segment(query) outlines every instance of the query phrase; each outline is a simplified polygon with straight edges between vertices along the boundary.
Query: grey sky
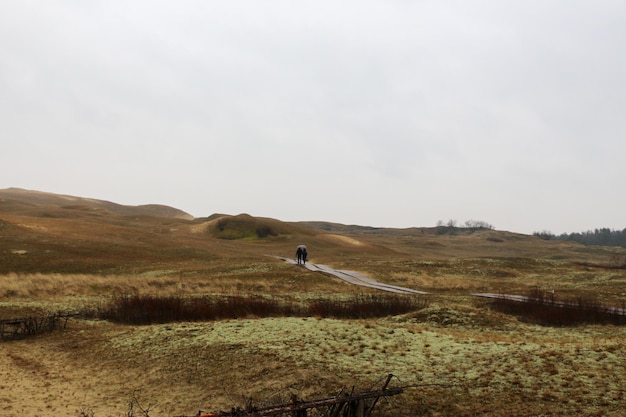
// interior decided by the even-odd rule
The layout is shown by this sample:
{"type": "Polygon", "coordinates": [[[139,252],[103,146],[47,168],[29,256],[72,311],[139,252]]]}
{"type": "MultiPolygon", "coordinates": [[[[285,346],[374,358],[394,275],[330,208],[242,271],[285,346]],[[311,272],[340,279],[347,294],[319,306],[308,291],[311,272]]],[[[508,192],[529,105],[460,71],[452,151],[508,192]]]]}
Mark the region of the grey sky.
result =
{"type": "Polygon", "coordinates": [[[49,1],[0,1],[0,188],[16,187],[96,198],[132,205],[158,203],[174,206],[199,217],[217,212],[271,217],[286,221],[315,220],[388,227],[434,226],[438,220],[484,220],[499,229],[527,233],[546,229],[558,233],[605,227],[626,228],[626,163],[626,1],[609,1],[152,1],[49,1]]]}

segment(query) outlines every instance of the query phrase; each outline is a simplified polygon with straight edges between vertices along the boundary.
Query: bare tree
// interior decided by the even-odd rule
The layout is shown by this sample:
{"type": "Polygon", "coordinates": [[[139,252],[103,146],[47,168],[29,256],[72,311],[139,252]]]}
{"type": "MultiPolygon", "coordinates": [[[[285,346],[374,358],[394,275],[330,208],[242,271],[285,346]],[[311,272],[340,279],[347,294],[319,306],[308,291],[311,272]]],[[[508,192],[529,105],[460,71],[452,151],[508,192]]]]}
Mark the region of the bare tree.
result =
{"type": "Polygon", "coordinates": [[[465,227],[475,229],[484,229],[493,230],[494,226],[484,221],[478,220],[467,220],[465,223],[465,227]]]}
{"type": "Polygon", "coordinates": [[[129,401],[128,408],[126,415],[126,417],[134,417],[139,416],[146,417],[150,417],[149,414],[152,409],[157,405],[155,404],[149,404],[145,407],[141,404],[138,398],[138,391],[134,391],[129,401]]]}

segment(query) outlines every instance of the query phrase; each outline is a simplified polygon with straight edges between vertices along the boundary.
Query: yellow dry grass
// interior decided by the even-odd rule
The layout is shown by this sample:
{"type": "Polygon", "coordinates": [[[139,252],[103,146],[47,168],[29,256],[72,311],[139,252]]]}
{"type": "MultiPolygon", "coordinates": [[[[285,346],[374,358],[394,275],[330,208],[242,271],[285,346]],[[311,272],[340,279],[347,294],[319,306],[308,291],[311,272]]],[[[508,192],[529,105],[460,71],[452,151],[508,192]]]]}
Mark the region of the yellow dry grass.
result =
{"type": "Polygon", "coordinates": [[[326,234],[325,237],[326,238],[330,240],[336,240],[342,243],[349,245],[358,247],[362,247],[366,244],[356,239],[351,237],[334,234],[326,234]]]}
{"type": "Polygon", "coordinates": [[[405,316],[387,319],[350,321],[309,318],[244,319],[205,323],[182,323],[136,327],[97,322],[74,321],[63,333],[4,344],[1,359],[4,415],[40,415],[44,413],[76,415],[81,408],[88,407],[101,416],[123,415],[128,398],[135,392],[143,403],[155,405],[151,416],[193,415],[201,401],[205,409],[224,409],[241,404],[243,395],[263,401],[292,393],[311,398],[333,394],[332,387],[356,385],[366,388],[390,372],[396,375],[395,384],[415,386],[386,406],[389,412],[392,405],[424,410],[431,415],[438,411],[445,415],[510,415],[511,409],[502,407],[512,402],[517,408],[515,415],[557,414],[562,415],[620,415],[626,395],[626,356],[624,332],[621,328],[586,326],[565,330],[525,325],[504,316],[496,328],[486,327],[478,316],[490,313],[469,307],[446,323],[440,313],[451,307],[441,305],[429,307],[426,318],[405,316]]]}
{"type": "MultiPolygon", "coordinates": [[[[327,233],[266,220],[260,224],[282,231],[263,240],[221,240],[205,233],[191,233],[189,229],[204,229],[203,222],[178,219],[119,217],[60,209],[46,214],[3,213],[0,286],[0,319],[44,311],[69,310],[95,306],[120,293],[166,295],[263,294],[286,298],[341,297],[360,292],[372,292],[280,261],[268,255],[292,256],[296,244],[307,243],[312,262],[359,271],[379,281],[431,292],[429,308],[403,316],[365,320],[342,320],[311,318],[250,318],[202,323],[175,323],[145,326],[120,325],[98,320],[72,319],[64,330],[23,340],[0,342],[0,416],[13,417],[28,415],[78,416],[93,412],[95,417],[124,416],[132,395],[151,408],[150,416],[194,415],[199,408],[217,410],[243,405],[243,397],[254,397],[258,402],[286,400],[291,392],[308,399],[336,394],[340,387],[369,389],[389,373],[397,375],[392,384],[407,386],[405,393],[380,404],[380,416],[533,416],[537,415],[622,416],[626,397],[626,331],[625,327],[588,325],[567,328],[541,327],[490,310],[485,302],[470,296],[474,292],[522,293],[536,286],[567,296],[586,296],[617,306],[626,300],[626,270],[608,268],[611,258],[626,251],[614,248],[590,248],[563,242],[544,242],[531,237],[491,231],[440,236],[427,229],[343,233],[327,233]]],[[[237,228],[257,227],[258,222],[239,216],[237,228]]]]}

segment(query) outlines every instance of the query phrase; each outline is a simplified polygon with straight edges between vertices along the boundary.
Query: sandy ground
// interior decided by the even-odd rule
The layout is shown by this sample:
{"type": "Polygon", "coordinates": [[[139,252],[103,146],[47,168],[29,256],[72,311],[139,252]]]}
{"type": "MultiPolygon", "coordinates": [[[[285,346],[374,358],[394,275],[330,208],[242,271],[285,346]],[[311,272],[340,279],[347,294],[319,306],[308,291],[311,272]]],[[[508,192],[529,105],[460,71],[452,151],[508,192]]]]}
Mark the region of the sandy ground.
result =
{"type": "MultiPolygon", "coordinates": [[[[123,330],[107,323],[97,325],[74,322],[64,331],[29,339],[0,343],[0,416],[6,417],[31,416],[86,416],[94,415],[98,417],[127,415],[129,401],[135,396],[140,400],[144,398],[154,401],[158,397],[154,392],[150,392],[151,384],[142,382],[141,368],[136,366],[132,357],[122,360],[106,348],[106,338],[112,335],[132,332],[132,329],[123,330]]],[[[158,372],[158,366],[153,366],[147,374],[158,372]]],[[[191,404],[188,410],[180,410],[179,414],[184,414],[193,408],[191,404]]],[[[142,407],[147,407],[151,404],[147,402],[142,407]]],[[[150,378],[155,376],[145,375],[150,378]]]]}
{"type": "Polygon", "coordinates": [[[102,411],[108,415],[118,415],[120,403],[113,404],[110,400],[112,390],[109,375],[105,376],[99,372],[86,372],[81,362],[72,357],[71,350],[79,348],[78,343],[70,333],[65,335],[47,336],[48,343],[41,344],[41,340],[34,342],[26,340],[20,341],[6,342],[1,345],[0,368],[0,415],[9,417],[26,415],[33,416],[55,415],[62,416],[79,416],[82,411],[86,411],[94,404],[98,404],[98,411],[102,411]],[[101,383],[107,381],[106,385],[101,383]]]}

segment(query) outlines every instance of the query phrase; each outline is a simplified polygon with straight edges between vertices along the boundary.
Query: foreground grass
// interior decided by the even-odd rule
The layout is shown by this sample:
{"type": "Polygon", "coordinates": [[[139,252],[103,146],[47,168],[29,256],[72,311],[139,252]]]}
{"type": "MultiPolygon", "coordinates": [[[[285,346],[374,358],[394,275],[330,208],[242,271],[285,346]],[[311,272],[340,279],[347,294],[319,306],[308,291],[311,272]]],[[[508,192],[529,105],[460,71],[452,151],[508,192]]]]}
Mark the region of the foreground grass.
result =
{"type": "MultiPolygon", "coordinates": [[[[342,388],[370,389],[389,373],[395,374],[394,385],[411,386],[402,395],[381,402],[378,415],[404,417],[420,415],[430,416],[591,415],[621,416],[626,397],[626,331],[624,327],[588,325],[560,328],[534,325],[492,310],[486,304],[467,295],[473,292],[511,292],[523,294],[536,285],[573,295],[598,293],[598,298],[611,304],[624,299],[625,272],[577,266],[560,260],[484,259],[391,261],[383,260],[337,261],[334,267],[364,271],[386,282],[432,292],[430,306],[420,311],[383,318],[349,319],[283,317],[230,319],[210,322],[187,322],[134,326],[95,320],[70,320],[66,330],[26,340],[3,343],[0,358],[0,415],[11,416],[51,414],[77,416],[81,410],[93,410],[95,417],[120,416],[126,412],[129,396],[136,394],[143,404],[152,404],[150,416],[194,415],[198,409],[223,410],[242,405],[247,396],[260,402],[284,402],[292,392],[302,398],[327,397],[342,388]]],[[[208,264],[195,271],[168,264],[148,272],[107,275],[9,274],[1,277],[0,315],[13,316],[24,311],[54,311],[102,305],[115,294],[146,294],[152,296],[255,295],[276,296],[295,302],[373,293],[278,261],[231,261],[208,264]]]]}
{"type": "Polygon", "coordinates": [[[292,392],[303,398],[315,398],[334,394],[340,387],[369,389],[388,373],[395,374],[394,385],[411,386],[403,394],[382,403],[379,415],[391,416],[440,415],[468,416],[473,415],[507,416],[514,415],[621,415],[626,395],[626,354],[624,329],[607,326],[583,326],[565,330],[524,324],[479,306],[448,305],[440,300],[419,313],[380,319],[354,320],[303,318],[278,318],[227,320],[208,323],[185,323],[144,326],[124,326],[101,322],[74,322],[65,333],[5,344],[2,359],[18,365],[16,371],[2,363],[4,388],[15,372],[32,372],[45,377],[45,382],[31,376],[28,386],[22,386],[21,398],[6,396],[5,415],[38,414],[43,410],[29,406],[48,396],[48,411],[67,415],[85,405],[93,409],[96,416],[117,416],[123,414],[129,393],[139,393],[142,402],[154,404],[152,416],[194,415],[200,403],[205,410],[224,410],[242,404],[243,398],[251,397],[261,402],[284,399],[292,392]]]}
{"type": "MultiPolygon", "coordinates": [[[[289,387],[306,395],[322,395],[315,381],[321,378],[327,387],[332,382],[345,385],[347,380],[364,387],[391,371],[402,385],[417,385],[401,398],[394,399],[395,405],[405,404],[397,412],[387,408],[387,415],[415,415],[419,409],[426,415],[473,415],[478,414],[511,415],[510,407],[502,410],[503,404],[518,403],[518,414],[553,413],[619,415],[626,394],[623,380],[626,375],[623,331],[619,329],[584,327],[564,332],[554,329],[522,325],[503,316],[500,329],[485,327],[483,320],[488,313],[482,310],[468,307],[465,311],[457,311],[458,323],[442,326],[437,316],[443,312],[449,316],[450,312],[441,304],[415,318],[405,316],[382,320],[346,321],[323,319],[269,319],[218,322],[212,325],[190,325],[178,328],[160,326],[138,330],[131,336],[111,339],[110,348],[131,357],[141,350],[148,363],[163,357],[177,362],[179,380],[212,381],[210,392],[227,382],[243,389],[237,394],[263,399],[289,387]],[[218,364],[225,359],[232,361],[231,371],[216,379],[215,367],[194,367],[194,364],[218,364]],[[298,377],[296,381],[290,378],[283,379],[288,373],[298,377]],[[154,343],[163,339],[169,340],[166,344],[154,343]],[[412,411],[406,414],[400,410],[405,407],[412,411]]],[[[231,405],[236,398],[227,395],[224,399],[212,398],[218,408],[231,405]]]]}
{"type": "Polygon", "coordinates": [[[285,402],[292,392],[302,398],[327,397],[341,389],[370,389],[389,373],[396,375],[393,384],[407,386],[405,393],[380,403],[379,417],[445,416],[622,416],[625,399],[625,327],[588,325],[562,328],[535,325],[492,310],[467,294],[481,292],[527,294],[529,289],[541,288],[568,299],[593,299],[603,304],[620,306],[626,298],[626,270],[612,268],[612,259],[626,255],[626,249],[590,247],[503,232],[481,231],[441,235],[435,230],[368,230],[331,226],[337,235],[315,229],[263,221],[261,230],[255,219],[240,215],[233,229],[239,233],[242,224],[255,234],[227,235],[246,239],[232,240],[216,239],[210,223],[146,216],[123,216],[76,207],[15,207],[9,201],[3,203],[0,269],[0,319],[46,312],[97,308],[119,293],[155,297],[251,296],[276,297],[294,304],[373,293],[262,255],[292,256],[296,244],[307,243],[312,262],[362,272],[380,281],[430,292],[428,309],[388,317],[352,319],[292,317],[244,318],[202,322],[181,322],[136,326],[105,321],[71,319],[64,330],[0,345],[0,416],[11,417],[30,415],[117,417],[126,414],[130,397],[151,409],[150,416],[195,415],[198,409],[217,410],[242,405],[248,396],[258,402],[285,402]]]}

